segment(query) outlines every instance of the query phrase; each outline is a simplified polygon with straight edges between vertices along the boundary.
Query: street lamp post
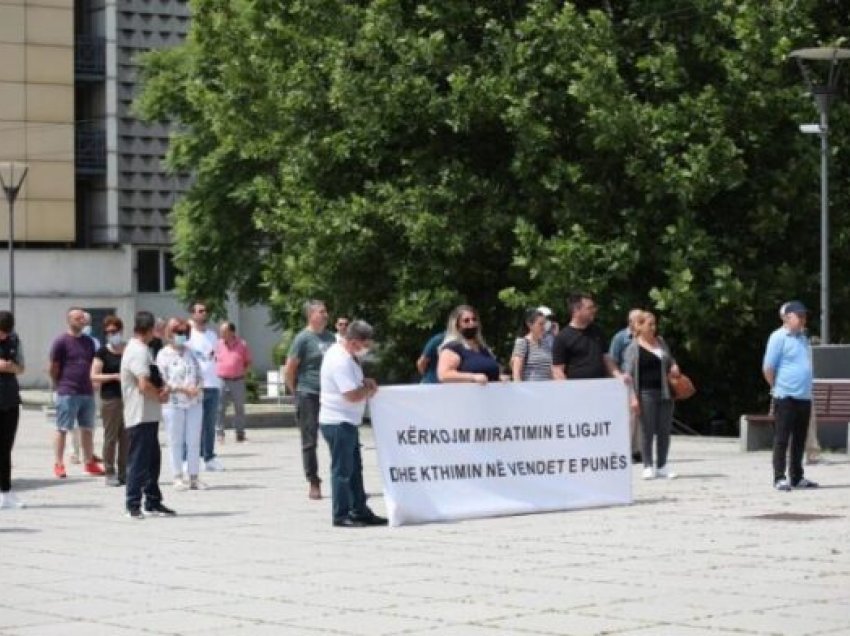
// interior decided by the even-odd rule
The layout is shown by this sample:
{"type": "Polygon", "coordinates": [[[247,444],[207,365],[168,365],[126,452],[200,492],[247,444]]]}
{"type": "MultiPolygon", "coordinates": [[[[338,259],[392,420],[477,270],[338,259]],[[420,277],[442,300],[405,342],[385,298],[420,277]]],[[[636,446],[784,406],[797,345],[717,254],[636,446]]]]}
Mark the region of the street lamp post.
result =
{"type": "Polygon", "coordinates": [[[828,183],[829,127],[828,123],[829,107],[832,100],[837,94],[842,61],[850,58],[850,49],[831,47],[797,49],[788,56],[796,59],[808,88],[814,99],[820,115],[820,124],[805,124],[800,126],[801,132],[819,135],[821,140],[821,303],[821,340],[824,345],[830,343],[829,316],[830,286],[829,275],[829,206],[828,183]],[[815,77],[812,68],[816,66],[826,69],[826,78],[822,81],[815,77]]]}
{"type": "Polygon", "coordinates": [[[0,164],[0,181],[8,203],[9,214],[8,233],[9,279],[9,309],[14,315],[15,309],[15,282],[14,259],[14,205],[28,171],[28,166],[24,164],[17,164],[13,162],[0,164]]]}

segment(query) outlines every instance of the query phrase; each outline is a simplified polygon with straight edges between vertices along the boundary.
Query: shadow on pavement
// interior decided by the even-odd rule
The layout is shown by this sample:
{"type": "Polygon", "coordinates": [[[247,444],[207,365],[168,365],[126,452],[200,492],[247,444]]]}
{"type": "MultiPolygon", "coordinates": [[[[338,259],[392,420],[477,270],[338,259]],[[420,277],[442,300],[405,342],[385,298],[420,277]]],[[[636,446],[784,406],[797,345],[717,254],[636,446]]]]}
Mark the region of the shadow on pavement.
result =
{"type": "Polygon", "coordinates": [[[29,534],[39,533],[42,532],[40,529],[30,528],[0,528],[0,534],[8,533],[29,534]]]}
{"type": "Polygon", "coordinates": [[[201,518],[208,517],[212,518],[219,517],[225,517],[243,515],[247,514],[247,511],[221,512],[198,512],[182,513],[178,511],[176,518],[201,518]]]}
{"type": "Polygon", "coordinates": [[[214,485],[208,486],[208,490],[213,491],[235,491],[259,489],[267,489],[268,486],[257,485],[247,484],[232,484],[230,485],[214,485]]]}
{"type": "Polygon", "coordinates": [[[16,492],[34,490],[50,487],[66,485],[71,483],[84,481],[82,478],[78,479],[71,478],[62,480],[54,478],[36,479],[20,479],[14,478],[12,483],[16,492]]]}
{"type": "Polygon", "coordinates": [[[715,473],[708,473],[704,474],[679,474],[677,479],[719,479],[729,478],[729,475],[725,474],[715,473]]]}

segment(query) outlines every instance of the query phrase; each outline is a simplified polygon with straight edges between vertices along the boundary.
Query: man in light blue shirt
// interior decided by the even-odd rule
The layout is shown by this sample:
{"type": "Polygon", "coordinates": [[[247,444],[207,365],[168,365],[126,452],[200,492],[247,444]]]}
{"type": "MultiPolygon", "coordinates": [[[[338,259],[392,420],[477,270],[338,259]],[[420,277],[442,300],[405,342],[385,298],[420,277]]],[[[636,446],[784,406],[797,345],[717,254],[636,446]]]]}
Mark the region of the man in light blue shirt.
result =
{"type": "Polygon", "coordinates": [[[794,488],[810,488],[817,487],[816,483],[806,479],[803,475],[803,465],[802,461],[812,405],[812,391],[813,375],[809,340],[805,334],[807,310],[800,301],[789,301],[781,310],[783,326],[773,332],[768,340],[763,363],[763,375],[770,386],[774,402],[775,432],[773,454],[774,485],[777,490],[788,491],[794,488]],[[789,438],[791,447],[789,473],[786,477],[786,458],[788,454],[789,438]]]}

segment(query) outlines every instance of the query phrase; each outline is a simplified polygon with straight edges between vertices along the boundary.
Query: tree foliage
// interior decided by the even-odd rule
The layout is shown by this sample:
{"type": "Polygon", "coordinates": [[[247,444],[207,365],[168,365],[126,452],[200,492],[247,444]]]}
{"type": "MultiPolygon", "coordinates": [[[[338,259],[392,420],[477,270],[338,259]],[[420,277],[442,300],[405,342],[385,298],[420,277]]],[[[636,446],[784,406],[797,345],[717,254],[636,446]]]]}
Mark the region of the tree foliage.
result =
{"type": "MultiPolygon", "coordinates": [[[[145,117],[179,122],[168,158],[174,169],[193,171],[196,185],[174,209],[175,247],[182,293],[220,299],[232,288],[244,302],[268,302],[282,324],[292,326],[303,298],[322,297],[336,310],[366,318],[378,326],[384,344],[388,378],[409,378],[418,349],[455,303],[468,301],[482,311],[487,336],[504,355],[524,306],[547,303],[563,315],[567,290],[582,288],[598,294],[603,327],[616,329],[630,306],[655,308],[684,368],[693,374],[702,390],[691,415],[717,409],[730,415],[765,402],[759,371],[762,347],[782,301],[796,296],[817,308],[819,276],[818,147],[796,127],[817,115],[787,54],[796,47],[838,43],[849,22],[839,2],[808,0],[477,1],[193,0],[193,25],[185,46],[145,56],[145,89],[136,106],[145,117]]],[[[845,153],[850,109],[839,99],[833,110],[833,332],[842,337],[850,327],[843,275],[849,265],[845,153]]]]}

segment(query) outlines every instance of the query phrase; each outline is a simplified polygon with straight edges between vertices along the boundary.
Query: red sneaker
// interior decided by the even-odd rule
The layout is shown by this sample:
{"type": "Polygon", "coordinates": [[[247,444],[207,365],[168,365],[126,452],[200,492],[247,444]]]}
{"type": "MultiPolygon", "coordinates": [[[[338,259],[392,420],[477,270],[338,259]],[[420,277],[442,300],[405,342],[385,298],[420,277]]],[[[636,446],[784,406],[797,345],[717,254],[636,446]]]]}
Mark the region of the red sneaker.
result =
{"type": "Polygon", "coordinates": [[[55,477],[58,478],[63,479],[67,477],[67,476],[64,464],[56,463],[55,462],[53,470],[55,477]]]}
{"type": "Polygon", "coordinates": [[[103,468],[95,461],[93,460],[87,463],[86,462],[84,469],[87,474],[96,476],[105,474],[103,468]]]}

